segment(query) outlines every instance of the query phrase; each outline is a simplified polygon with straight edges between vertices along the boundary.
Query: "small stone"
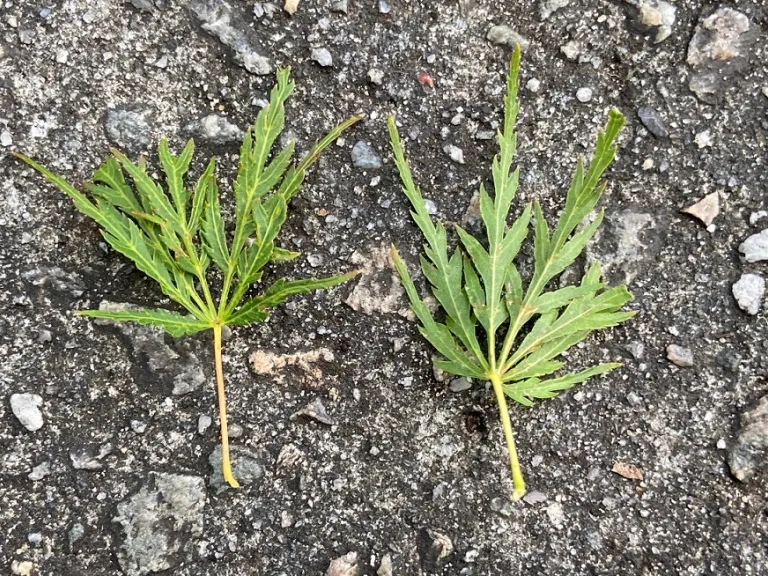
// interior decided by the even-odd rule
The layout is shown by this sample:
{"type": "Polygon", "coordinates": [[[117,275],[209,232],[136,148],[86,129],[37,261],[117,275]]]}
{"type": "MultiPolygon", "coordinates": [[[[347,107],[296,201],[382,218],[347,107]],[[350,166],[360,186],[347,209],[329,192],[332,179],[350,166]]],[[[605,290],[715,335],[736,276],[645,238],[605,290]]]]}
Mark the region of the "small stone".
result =
{"type": "Polygon", "coordinates": [[[460,377],[452,380],[449,386],[450,390],[457,393],[462,392],[468,390],[472,387],[472,382],[466,377],[460,377]]]}
{"type": "Polygon", "coordinates": [[[85,447],[81,447],[76,450],[71,451],[69,455],[73,466],[75,469],[91,471],[97,471],[103,468],[102,460],[107,456],[113,452],[114,448],[111,443],[106,443],[99,448],[99,452],[94,455],[91,449],[85,447]]]}
{"type": "Polygon", "coordinates": [[[282,447],[280,452],[276,460],[277,467],[281,467],[288,468],[296,466],[304,457],[304,453],[293,444],[289,443],[282,447]]]}
{"type": "Polygon", "coordinates": [[[11,563],[11,573],[15,576],[31,576],[35,566],[32,562],[28,561],[21,561],[13,560],[11,563]]]}
{"type": "Polygon", "coordinates": [[[676,19],[676,8],[671,4],[662,0],[640,0],[637,6],[639,24],[646,30],[651,31],[655,31],[654,43],[659,43],[669,37],[676,19]]]}
{"type": "Polygon", "coordinates": [[[68,57],[69,53],[66,49],[58,49],[56,53],[55,58],[56,62],[60,64],[64,64],[68,61],[68,57]]]}
{"type": "Polygon", "coordinates": [[[725,439],[721,438],[717,441],[716,446],[717,450],[725,450],[727,447],[727,443],[725,439]]]}
{"type": "Polygon", "coordinates": [[[636,407],[642,405],[642,399],[639,395],[634,392],[630,392],[627,396],[626,399],[630,406],[636,407]]]}
{"type": "Polygon", "coordinates": [[[626,347],[635,360],[642,360],[644,356],[645,347],[643,343],[638,341],[631,341],[626,347]]]}
{"type": "Polygon", "coordinates": [[[36,394],[22,393],[20,394],[12,394],[10,397],[10,404],[12,412],[18,420],[28,431],[33,432],[39,430],[44,424],[42,413],[39,408],[43,402],[42,397],[36,394]]]}
{"type": "Polygon", "coordinates": [[[544,493],[539,491],[533,490],[525,494],[522,499],[526,504],[533,505],[542,503],[547,501],[547,497],[544,493]]]}
{"type": "Polygon", "coordinates": [[[475,135],[476,140],[492,140],[495,136],[495,132],[491,130],[478,130],[475,135]]]}
{"type": "Polygon", "coordinates": [[[741,72],[749,66],[751,47],[759,35],[759,27],[752,24],[746,15],[729,7],[722,7],[702,20],[697,27],[688,45],[687,62],[692,68],[694,72],[689,81],[689,88],[701,101],[712,104],[716,103],[722,91],[736,73],[741,72]]]}
{"type": "Polygon", "coordinates": [[[429,531],[429,534],[433,541],[431,545],[437,559],[440,560],[449,556],[454,552],[454,546],[450,538],[446,535],[437,532],[429,531]]]}
{"type": "Polygon", "coordinates": [[[244,132],[236,125],[230,122],[226,117],[214,114],[210,114],[200,119],[190,123],[185,128],[185,130],[196,135],[200,138],[216,144],[226,144],[232,142],[241,141],[244,132]]]}
{"type": "Polygon", "coordinates": [[[466,551],[464,558],[465,563],[474,563],[477,559],[479,556],[479,550],[473,548],[466,551]]]}
{"type": "Polygon", "coordinates": [[[285,12],[286,12],[290,15],[294,15],[298,8],[299,0],[285,0],[283,8],[285,12]]]}
{"type": "Polygon", "coordinates": [[[41,480],[51,473],[51,465],[49,461],[45,461],[32,468],[32,471],[28,474],[28,478],[32,481],[37,481],[41,480]]]}
{"type": "Polygon", "coordinates": [[[525,38],[508,26],[504,25],[497,25],[490,28],[486,36],[487,40],[496,45],[503,45],[513,48],[518,44],[522,50],[526,50],[531,43],[525,38]]]}
{"type": "Polygon", "coordinates": [[[151,129],[146,119],[147,112],[122,108],[108,109],[105,119],[105,132],[110,142],[116,146],[134,153],[146,148],[151,144],[151,129]]]}
{"type": "Polygon", "coordinates": [[[386,554],[382,557],[380,565],[377,571],[377,576],[393,576],[393,568],[391,556],[390,554],[386,554]]]}
{"type": "Polygon", "coordinates": [[[172,394],[176,396],[190,393],[204,386],[207,381],[207,378],[200,362],[196,356],[190,353],[187,357],[180,371],[173,379],[173,385],[172,394]]]}
{"type": "Polygon", "coordinates": [[[13,141],[11,133],[7,129],[3,129],[5,130],[0,131],[0,144],[4,147],[8,147],[12,145],[13,141]]]}
{"type": "Polygon", "coordinates": [[[739,246],[739,251],[744,254],[746,261],[751,263],[764,260],[768,260],[768,227],[760,232],[749,237],[739,246]]]}
{"type": "Polygon", "coordinates": [[[712,143],[711,134],[709,130],[704,131],[696,134],[694,138],[694,141],[700,149],[707,147],[711,147],[712,143]]]}
{"type": "Polygon", "coordinates": [[[333,65],[333,60],[331,55],[327,48],[317,48],[312,50],[311,55],[311,59],[323,67],[329,67],[333,65]]]}
{"type": "Polygon", "coordinates": [[[198,435],[204,435],[208,429],[212,424],[212,419],[209,415],[205,414],[201,414],[198,419],[198,435]]]}
{"type": "Polygon", "coordinates": [[[581,52],[581,47],[577,42],[572,40],[560,47],[560,51],[570,60],[576,60],[581,52]]]}
{"type": "Polygon", "coordinates": [[[680,367],[692,367],[694,364],[693,352],[688,348],[673,344],[666,347],[667,357],[671,362],[680,367]]]}
{"type": "Polygon", "coordinates": [[[382,164],[382,160],[378,153],[371,147],[363,141],[358,141],[353,147],[351,153],[351,159],[354,166],[364,170],[381,168],[382,164]]]}
{"type": "Polygon", "coordinates": [[[700,201],[683,210],[683,212],[691,215],[702,221],[707,227],[711,224],[716,216],[719,214],[719,195],[716,191],[704,197],[701,201],[700,201]]]}
{"type": "Polygon", "coordinates": [[[533,93],[537,93],[539,91],[540,87],[541,84],[539,80],[535,78],[532,78],[527,81],[526,86],[527,90],[528,90],[533,93]]]}
{"type": "Polygon", "coordinates": [[[333,421],[327,413],[325,407],[320,398],[317,398],[308,404],[303,408],[292,415],[290,419],[295,419],[299,416],[306,416],[326,425],[332,425],[333,421]]]}
{"type": "Polygon", "coordinates": [[[648,106],[643,106],[638,109],[637,113],[640,120],[648,131],[657,138],[661,139],[665,139],[669,137],[669,133],[656,110],[648,106]]]}
{"type": "Polygon", "coordinates": [[[272,73],[273,68],[269,60],[265,57],[253,51],[245,51],[236,54],[235,61],[242,65],[248,72],[257,75],[267,75],[272,73]]]}
{"type": "Polygon", "coordinates": [[[740,308],[749,315],[758,315],[762,301],[766,291],[766,283],[764,278],[756,274],[742,274],[739,280],[732,286],[732,292],[740,308]]]}
{"type": "Polygon", "coordinates": [[[740,420],[740,428],[736,439],[728,454],[728,462],[732,475],[741,482],[749,480],[768,460],[768,395],[762,397],[755,408],[742,414],[740,420]]]}
{"type": "Polygon", "coordinates": [[[461,164],[465,163],[463,150],[457,146],[449,144],[444,147],[444,152],[450,157],[452,161],[461,164]]]}
{"type": "Polygon", "coordinates": [[[322,254],[314,253],[307,256],[307,261],[311,267],[317,267],[322,266],[324,262],[324,258],[322,254]]]}
{"type": "Polygon", "coordinates": [[[643,479],[643,475],[642,470],[633,464],[629,464],[621,462],[617,462],[613,464],[611,471],[627,479],[642,481],[643,479]]]}
{"type": "Polygon", "coordinates": [[[435,215],[438,213],[438,209],[436,204],[433,200],[426,198],[424,200],[424,204],[427,211],[429,215],[435,215]]]}
{"type": "Polygon", "coordinates": [[[578,89],[576,93],[576,97],[578,101],[584,103],[588,102],[592,99],[593,93],[592,89],[588,87],[583,87],[578,89]]]}
{"type": "Polygon", "coordinates": [[[350,552],[342,556],[331,561],[326,572],[326,576],[357,576],[358,572],[358,557],[356,552],[350,552]]]}
{"type": "Polygon", "coordinates": [[[760,210],[761,211],[752,212],[749,217],[749,224],[753,226],[760,220],[768,216],[768,211],[760,210]]]}
{"type": "Polygon", "coordinates": [[[38,547],[41,545],[43,537],[41,533],[35,533],[29,533],[27,536],[27,542],[34,547],[38,547]]]}
{"type": "Polygon", "coordinates": [[[344,14],[348,13],[348,0],[336,0],[331,6],[331,12],[344,13],[344,14]]]}
{"type": "Polygon", "coordinates": [[[229,439],[234,439],[242,437],[244,433],[243,427],[235,423],[233,423],[228,425],[227,435],[229,439]]]}
{"type": "Polygon", "coordinates": [[[570,0],[546,0],[540,3],[539,13],[541,20],[545,21],[554,13],[559,10],[569,5],[570,0]]]}
{"type": "Polygon", "coordinates": [[[558,502],[552,502],[546,509],[547,517],[548,515],[550,521],[555,527],[562,526],[565,520],[565,516],[562,504],[558,502]]]}
{"type": "Polygon", "coordinates": [[[35,32],[32,30],[25,29],[18,32],[19,41],[23,44],[29,45],[34,43],[35,37],[35,32]]]}
{"type": "Polygon", "coordinates": [[[389,3],[385,0],[379,0],[378,8],[380,13],[385,14],[389,14],[391,11],[391,7],[389,3]]]}
{"type": "Polygon", "coordinates": [[[382,85],[383,81],[384,72],[377,68],[373,68],[369,70],[368,75],[370,82],[377,85],[382,85]]]}
{"type": "Polygon", "coordinates": [[[285,529],[291,527],[295,521],[293,516],[289,512],[285,510],[281,512],[281,528],[285,529]]]}
{"type": "Polygon", "coordinates": [[[85,529],[83,525],[79,522],[75,522],[70,529],[68,535],[69,546],[71,551],[76,542],[82,538],[85,533],[85,529]]]}
{"type": "Polygon", "coordinates": [[[147,427],[147,423],[137,420],[131,420],[130,425],[132,430],[137,434],[142,434],[146,431],[147,427]]]}

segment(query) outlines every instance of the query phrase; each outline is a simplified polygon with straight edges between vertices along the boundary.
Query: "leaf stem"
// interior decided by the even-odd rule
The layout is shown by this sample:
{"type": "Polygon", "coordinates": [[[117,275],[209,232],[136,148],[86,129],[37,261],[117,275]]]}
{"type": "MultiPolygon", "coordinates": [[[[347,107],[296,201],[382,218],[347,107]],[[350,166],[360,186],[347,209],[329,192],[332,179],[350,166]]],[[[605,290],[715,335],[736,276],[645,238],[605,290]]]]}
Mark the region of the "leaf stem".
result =
{"type": "Polygon", "coordinates": [[[221,440],[222,446],[222,471],[224,479],[231,487],[238,488],[239,484],[234,477],[232,473],[230,461],[228,439],[226,402],[225,393],[221,350],[222,348],[222,325],[217,323],[213,326],[214,340],[214,349],[218,403],[220,419],[221,440]]]}
{"type": "Polygon", "coordinates": [[[499,406],[501,420],[507,445],[514,488],[512,494],[512,500],[516,502],[525,495],[526,491],[525,483],[518,460],[514,436],[502,383],[501,375],[494,372],[489,375],[495,393],[497,402],[499,406]]]}

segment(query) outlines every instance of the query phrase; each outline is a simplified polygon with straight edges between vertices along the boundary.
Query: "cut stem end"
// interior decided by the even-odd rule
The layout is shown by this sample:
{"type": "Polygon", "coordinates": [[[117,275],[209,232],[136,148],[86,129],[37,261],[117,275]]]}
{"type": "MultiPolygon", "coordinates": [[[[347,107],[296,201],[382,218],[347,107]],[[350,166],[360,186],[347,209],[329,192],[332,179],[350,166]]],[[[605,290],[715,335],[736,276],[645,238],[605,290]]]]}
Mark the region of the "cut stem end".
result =
{"type": "Polygon", "coordinates": [[[510,420],[501,377],[499,374],[491,373],[490,378],[499,407],[502,425],[508,450],[513,483],[512,501],[517,503],[526,493],[526,488],[525,483],[518,460],[513,431],[510,420]]]}
{"type": "Polygon", "coordinates": [[[223,373],[221,335],[222,329],[220,323],[213,326],[214,338],[214,353],[218,403],[220,422],[221,441],[222,449],[222,471],[224,479],[230,487],[237,488],[240,486],[232,474],[229,451],[227,423],[227,417],[226,402],[223,373]]]}

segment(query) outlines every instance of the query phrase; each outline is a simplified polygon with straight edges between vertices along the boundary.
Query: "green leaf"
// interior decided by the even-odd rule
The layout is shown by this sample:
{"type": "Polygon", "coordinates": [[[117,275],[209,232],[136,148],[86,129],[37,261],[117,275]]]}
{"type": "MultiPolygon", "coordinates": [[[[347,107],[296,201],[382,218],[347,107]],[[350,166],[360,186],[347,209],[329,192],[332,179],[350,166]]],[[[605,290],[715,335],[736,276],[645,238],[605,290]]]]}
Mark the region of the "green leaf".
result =
{"type": "Polygon", "coordinates": [[[217,188],[215,178],[215,158],[211,158],[205,170],[198,180],[194,190],[192,202],[192,208],[188,224],[188,228],[190,236],[194,236],[199,229],[206,204],[207,199],[213,195],[217,195],[217,188]]]}
{"type": "Polygon", "coordinates": [[[533,399],[545,399],[555,397],[559,391],[571,388],[575,384],[580,383],[593,376],[605,373],[621,366],[621,363],[603,363],[582,371],[550,379],[542,380],[538,378],[532,378],[511,384],[504,384],[503,389],[505,394],[512,399],[525,406],[533,406],[533,399]]]}
{"type": "Polygon", "coordinates": [[[270,261],[274,263],[281,263],[291,261],[295,259],[301,255],[301,252],[292,251],[275,246],[273,248],[270,261]]]}
{"type": "Polygon", "coordinates": [[[194,152],[194,142],[190,139],[183,150],[177,158],[170,151],[167,138],[160,141],[158,149],[158,154],[166,176],[167,187],[174,204],[179,221],[182,225],[186,225],[186,207],[188,198],[184,186],[183,178],[189,168],[194,152]]]}
{"type": "Polygon", "coordinates": [[[485,228],[485,238],[477,238],[455,225],[461,247],[450,253],[446,229],[441,223],[433,224],[407,163],[394,118],[387,120],[395,163],[405,194],[412,207],[411,217],[426,239],[420,265],[433,294],[445,314],[445,324],[437,323],[419,296],[405,266],[393,246],[393,259],[420,325],[420,332],[445,359],[432,360],[436,366],[452,374],[489,379],[499,404],[514,484],[513,501],[525,493],[504,394],[525,405],[532,405],[534,398],[547,398],[568,387],[616,366],[608,363],[578,373],[546,378],[567,367],[562,354],[596,330],[620,324],[635,314],[620,310],[632,297],[624,286],[604,290],[599,266],[592,266],[578,286],[566,286],[547,291],[550,282],[575,262],[602,222],[602,210],[590,220],[605,186],[599,180],[617,152],[615,142],[624,120],[620,113],[612,109],[605,130],[599,134],[595,153],[586,171],[581,158],[577,164],[563,210],[552,231],[538,201],[530,202],[510,227],[507,223],[520,181],[518,169],[513,166],[517,143],[515,124],[518,115],[520,46],[513,51],[507,82],[503,125],[497,136],[499,150],[492,163],[492,195],[482,183],[479,190],[479,212],[485,228]],[[515,262],[528,234],[533,216],[532,267],[526,262],[518,268],[515,262]],[[478,323],[485,333],[485,345],[481,347],[477,335],[478,323]]]}
{"type": "Polygon", "coordinates": [[[202,228],[202,236],[204,244],[208,254],[212,260],[220,270],[225,271],[229,270],[230,266],[230,257],[225,235],[224,224],[218,197],[218,188],[214,180],[207,185],[208,194],[202,228]]]}
{"type": "MultiPolygon", "coordinates": [[[[361,118],[354,117],[338,125],[319,141],[303,159],[293,166],[294,142],[273,155],[272,150],[285,125],[285,102],[294,88],[287,67],[277,72],[277,82],[270,95],[270,103],[259,112],[252,128],[247,131],[240,150],[240,163],[233,187],[234,233],[228,238],[224,215],[230,212],[226,207],[223,213],[215,173],[215,158],[211,160],[192,188],[183,185],[193,160],[194,144],[191,139],[177,156],[172,153],[165,139],[158,146],[159,163],[165,176],[165,188],[148,173],[144,159],[134,163],[118,150],[96,170],[92,182],[86,185],[90,198],[57,175],[20,153],[16,156],[37,170],[72,199],[77,209],[97,222],[106,241],[117,251],[133,261],[137,268],[158,283],[163,293],[191,313],[193,318],[166,310],[110,311],[87,311],[82,314],[117,321],[130,321],[161,326],[175,337],[211,328],[213,335],[216,382],[222,428],[222,454],[227,455],[226,410],[221,348],[223,324],[242,325],[265,320],[269,309],[293,294],[327,288],[349,280],[355,273],[326,278],[275,282],[260,296],[242,303],[251,285],[261,280],[268,262],[284,262],[296,258],[300,253],[276,247],[276,239],[285,220],[289,201],[298,191],[308,170],[322,151],[361,118]],[[212,261],[222,273],[210,275],[222,282],[212,291],[208,273],[212,261]]],[[[230,486],[237,487],[228,457],[223,456],[222,474],[230,486]]]]}
{"type": "Polygon", "coordinates": [[[114,206],[129,214],[142,211],[142,207],[125,178],[119,162],[113,158],[108,158],[95,172],[93,178],[94,183],[87,183],[86,187],[95,197],[104,199],[114,206]]]}
{"type": "Polygon", "coordinates": [[[292,142],[273,162],[268,169],[266,165],[269,154],[277,138],[283,130],[285,119],[284,104],[294,89],[294,84],[289,78],[290,68],[280,68],[277,72],[277,82],[270,94],[270,102],[259,113],[252,129],[246,131],[240,153],[240,166],[234,187],[236,224],[232,247],[232,254],[236,259],[244,245],[249,221],[257,200],[277,182],[288,164],[293,152],[292,142]]]}
{"type": "Polygon", "coordinates": [[[457,344],[448,328],[444,325],[434,321],[427,307],[419,297],[409,273],[396,248],[392,246],[391,253],[392,259],[408,296],[412,309],[421,323],[420,332],[451,364],[453,373],[460,375],[477,378],[483,378],[485,373],[484,369],[473,361],[469,354],[457,344]]]}
{"type": "Polygon", "coordinates": [[[71,198],[79,211],[104,227],[106,220],[97,207],[83,194],[62,178],[35,161],[21,153],[13,152],[14,156],[31,166],[41,174],[50,182],[56,186],[71,198]]]}
{"type": "MultiPolygon", "coordinates": [[[[472,318],[469,299],[462,287],[462,255],[457,250],[449,259],[446,230],[441,223],[434,225],[424,203],[423,196],[413,182],[411,171],[406,161],[394,118],[390,116],[388,122],[389,131],[396,165],[400,175],[404,191],[413,208],[411,214],[414,221],[424,234],[427,244],[425,251],[427,258],[422,260],[422,271],[432,286],[432,292],[447,314],[451,318],[455,334],[483,368],[487,368],[488,363],[481,349],[476,333],[475,324],[472,318]]],[[[481,264],[475,261],[475,265],[482,275],[481,264]]],[[[405,280],[401,272],[401,279],[405,280]]]]}
{"type": "Polygon", "coordinates": [[[358,275],[358,270],[348,273],[317,279],[308,279],[289,281],[282,278],[270,286],[263,295],[251,299],[225,319],[224,324],[229,325],[246,325],[252,322],[263,321],[269,316],[267,310],[282,303],[291,295],[316,291],[330,288],[348,281],[358,275]]]}
{"type": "Polygon", "coordinates": [[[112,150],[113,155],[120,163],[125,171],[130,175],[143,202],[145,209],[149,208],[148,213],[156,216],[162,221],[163,225],[171,233],[183,234],[184,229],[177,213],[162,188],[147,174],[143,159],[136,165],[123,154],[117,150],[112,150]]]}
{"type": "Polygon", "coordinates": [[[211,325],[205,323],[193,317],[182,315],[172,311],[162,310],[136,309],[138,310],[114,311],[90,310],[78,311],[78,315],[121,322],[134,322],[144,325],[160,326],[173,337],[179,337],[210,329],[211,325]]]}

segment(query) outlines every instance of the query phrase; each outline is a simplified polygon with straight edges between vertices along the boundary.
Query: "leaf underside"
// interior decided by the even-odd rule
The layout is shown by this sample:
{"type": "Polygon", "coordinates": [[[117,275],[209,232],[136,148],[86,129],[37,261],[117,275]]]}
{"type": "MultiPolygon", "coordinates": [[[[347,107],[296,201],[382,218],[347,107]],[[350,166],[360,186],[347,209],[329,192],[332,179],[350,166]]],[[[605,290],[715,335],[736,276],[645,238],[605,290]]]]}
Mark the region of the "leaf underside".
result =
{"type": "Polygon", "coordinates": [[[605,289],[599,264],[592,264],[579,285],[550,290],[548,285],[576,260],[599,227],[604,213],[594,211],[605,187],[600,178],[616,156],[616,138],[624,123],[624,116],[615,109],[610,110],[606,127],[600,132],[592,159],[587,166],[581,158],[577,163],[560,217],[551,231],[537,200],[527,205],[511,223],[509,218],[520,175],[513,165],[517,142],[514,126],[517,119],[520,52],[518,48],[511,59],[504,105],[504,122],[497,134],[499,150],[492,163],[491,195],[483,184],[479,191],[480,216],[485,229],[485,237],[477,238],[455,225],[460,246],[451,251],[445,226],[432,221],[406,160],[395,120],[391,115],[388,124],[395,163],[412,210],[410,214],[426,240],[420,270],[445,315],[445,322],[436,321],[419,295],[407,267],[393,245],[391,254],[423,334],[443,358],[435,360],[436,366],[452,374],[490,380],[492,373],[502,379],[504,394],[522,405],[531,406],[535,399],[550,398],[573,385],[620,366],[614,363],[599,364],[582,371],[561,374],[565,364],[560,355],[595,331],[622,323],[635,314],[620,309],[633,298],[624,285],[605,289]],[[521,276],[516,260],[533,227],[533,269],[526,283],[521,276]]]}
{"type": "Polygon", "coordinates": [[[240,151],[240,162],[233,188],[235,222],[231,233],[224,220],[215,173],[216,163],[213,157],[195,182],[188,176],[194,153],[194,142],[190,139],[178,155],[172,153],[165,139],[158,146],[158,158],[163,178],[155,179],[148,170],[144,159],[134,162],[116,150],[96,171],[82,192],[37,162],[21,154],[15,155],[34,168],[72,199],[77,209],[100,226],[103,237],[112,248],[132,261],[138,269],[157,282],[163,293],[190,315],[185,315],[168,310],[84,311],[82,315],[117,321],[127,321],[159,326],[175,337],[222,325],[243,325],[267,319],[271,308],[281,303],[290,295],[331,287],[350,279],[354,274],[343,274],[327,278],[292,281],[280,279],[246,301],[249,288],[261,280],[265,267],[270,263],[290,261],[300,254],[275,245],[277,237],[286,218],[287,205],[300,188],[307,172],[323,150],[360,118],[353,117],[337,126],[318,142],[302,160],[294,161],[294,142],[274,153],[275,145],[285,126],[285,103],[294,88],[288,67],[277,71],[277,82],[271,92],[269,104],[260,111],[253,126],[246,131],[240,151]],[[223,283],[217,288],[208,283],[212,266],[218,269],[223,283]]]}

